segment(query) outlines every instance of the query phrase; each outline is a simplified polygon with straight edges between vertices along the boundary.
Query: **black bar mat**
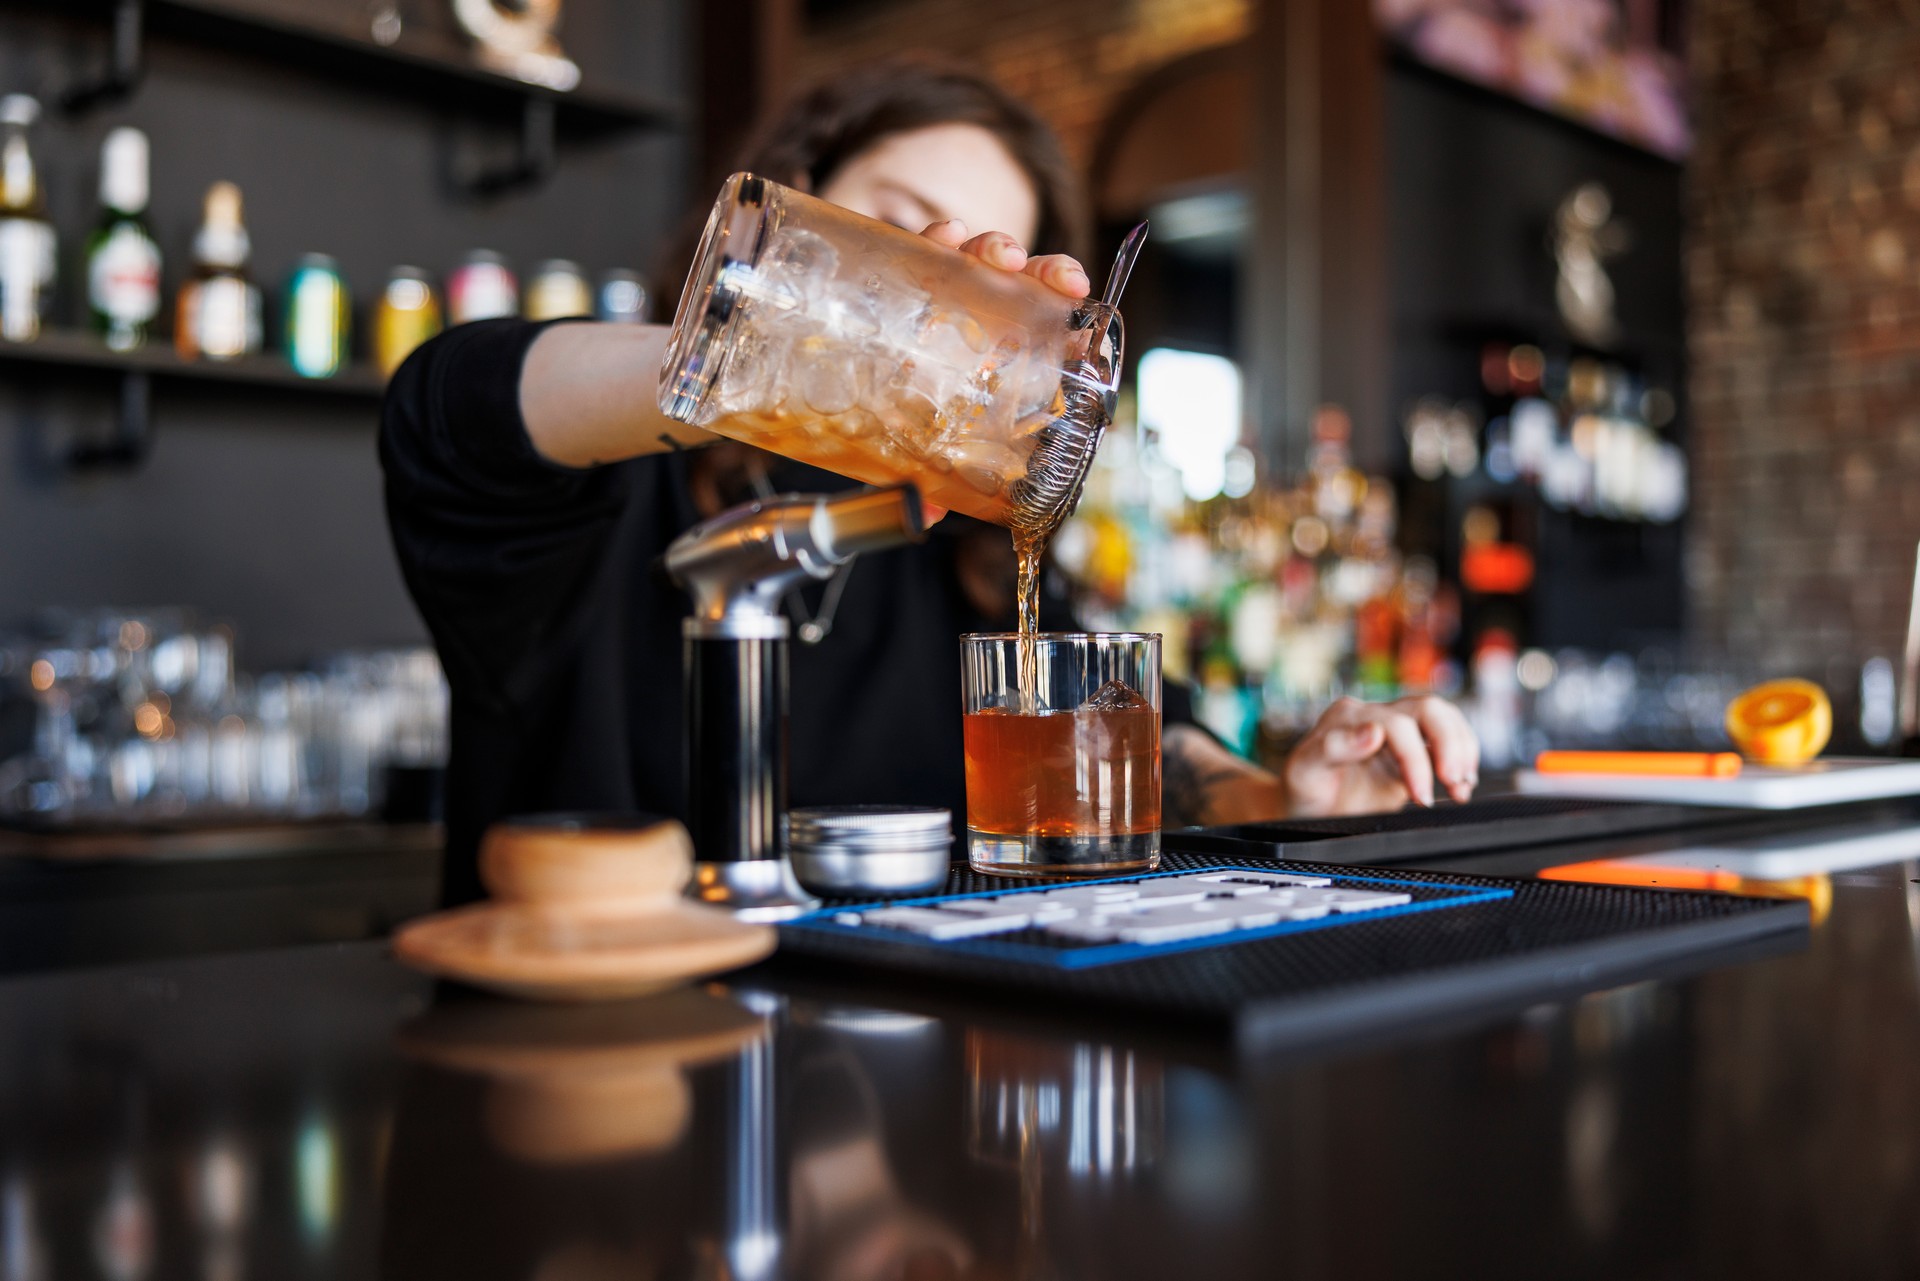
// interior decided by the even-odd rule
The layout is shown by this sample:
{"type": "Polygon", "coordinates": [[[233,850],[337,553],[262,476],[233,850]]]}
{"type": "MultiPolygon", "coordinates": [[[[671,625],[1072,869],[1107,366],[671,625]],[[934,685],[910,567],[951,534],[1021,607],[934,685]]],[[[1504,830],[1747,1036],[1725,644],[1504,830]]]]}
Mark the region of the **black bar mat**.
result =
{"type": "Polygon", "coordinates": [[[1750,812],[1714,807],[1532,796],[1502,796],[1460,804],[1446,803],[1383,814],[1256,823],[1168,832],[1166,847],[1191,853],[1240,854],[1266,858],[1309,857],[1336,858],[1344,864],[1402,862],[1451,855],[1729,824],[1751,818],[1750,812]]]}
{"type": "MultiPolygon", "coordinates": [[[[867,925],[840,924],[835,915],[881,903],[832,902],[808,917],[782,925],[778,963],[853,966],[1011,996],[1027,1007],[1096,1005],[1232,1035],[1243,1050],[1257,1052],[1358,1037],[1373,1028],[1509,1010],[1671,971],[1679,961],[1698,969],[1718,955],[1770,936],[1790,947],[1805,937],[1809,917],[1805,902],[1307,863],[1172,853],[1162,858],[1161,874],[1237,868],[1333,877],[1335,888],[1407,888],[1412,900],[1437,909],[1358,914],[1311,928],[1221,935],[1078,967],[1047,962],[1032,950],[1061,946],[1036,929],[979,939],[937,942],[867,925]]],[[[1018,892],[1068,883],[987,877],[957,866],[940,898],[1018,892]]]]}

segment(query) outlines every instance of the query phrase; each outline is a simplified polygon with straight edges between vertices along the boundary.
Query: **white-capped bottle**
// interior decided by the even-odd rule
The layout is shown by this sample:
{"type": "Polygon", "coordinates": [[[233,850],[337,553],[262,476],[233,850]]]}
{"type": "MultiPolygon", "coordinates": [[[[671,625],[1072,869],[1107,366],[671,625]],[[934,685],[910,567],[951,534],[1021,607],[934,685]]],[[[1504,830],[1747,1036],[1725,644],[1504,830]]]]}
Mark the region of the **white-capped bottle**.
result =
{"type": "Polygon", "coordinates": [[[43,184],[29,144],[28,131],[41,114],[38,101],[27,95],[15,94],[0,98],[0,339],[26,342],[38,337],[55,274],[57,241],[54,229],[46,217],[43,184]]]}
{"type": "Polygon", "coordinates": [[[160,311],[162,257],[144,215],[149,201],[149,150],[147,136],[136,128],[120,127],[109,133],[102,147],[100,184],[101,218],[87,245],[86,270],[89,309],[93,325],[111,349],[125,351],[141,346],[147,340],[149,326],[160,311]]]}

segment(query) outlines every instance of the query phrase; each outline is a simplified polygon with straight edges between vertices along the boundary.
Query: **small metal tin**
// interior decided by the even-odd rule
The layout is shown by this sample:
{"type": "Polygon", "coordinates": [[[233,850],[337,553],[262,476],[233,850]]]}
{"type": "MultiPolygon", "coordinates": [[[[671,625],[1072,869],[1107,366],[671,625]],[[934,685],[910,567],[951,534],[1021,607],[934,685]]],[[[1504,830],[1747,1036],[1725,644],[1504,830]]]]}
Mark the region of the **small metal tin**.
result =
{"type": "Polygon", "coordinates": [[[944,886],[950,868],[953,836],[950,810],[890,805],[797,808],[788,815],[789,854],[795,876],[806,889],[825,897],[888,897],[930,892],[944,886]]]}

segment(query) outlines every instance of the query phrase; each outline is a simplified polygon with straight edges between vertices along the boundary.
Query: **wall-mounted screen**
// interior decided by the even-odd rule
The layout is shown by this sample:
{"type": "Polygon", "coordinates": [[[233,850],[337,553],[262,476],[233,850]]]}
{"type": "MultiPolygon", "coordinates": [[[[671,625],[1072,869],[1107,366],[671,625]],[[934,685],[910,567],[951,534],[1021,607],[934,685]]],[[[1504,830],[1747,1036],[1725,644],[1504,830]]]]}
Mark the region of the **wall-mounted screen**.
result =
{"type": "Polygon", "coordinates": [[[1683,48],[1683,0],[1373,0],[1381,31],[1419,62],[1510,95],[1671,158],[1683,158],[1692,142],[1685,95],[1683,48]]]}

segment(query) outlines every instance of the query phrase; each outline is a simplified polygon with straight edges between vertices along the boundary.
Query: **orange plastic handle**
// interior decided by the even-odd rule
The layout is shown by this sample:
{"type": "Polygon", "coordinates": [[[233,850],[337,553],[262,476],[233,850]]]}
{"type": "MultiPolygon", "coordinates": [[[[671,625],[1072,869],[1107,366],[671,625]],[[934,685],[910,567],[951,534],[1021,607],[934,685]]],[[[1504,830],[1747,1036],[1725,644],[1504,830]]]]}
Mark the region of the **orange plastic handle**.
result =
{"type": "Polygon", "coordinates": [[[1742,768],[1742,758],[1733,753],[1589,751],[1545,751],[1536,758],[1535,771],[1545,774],[1606,774],[1730,778],[1738,776],[1742,768]]]}

